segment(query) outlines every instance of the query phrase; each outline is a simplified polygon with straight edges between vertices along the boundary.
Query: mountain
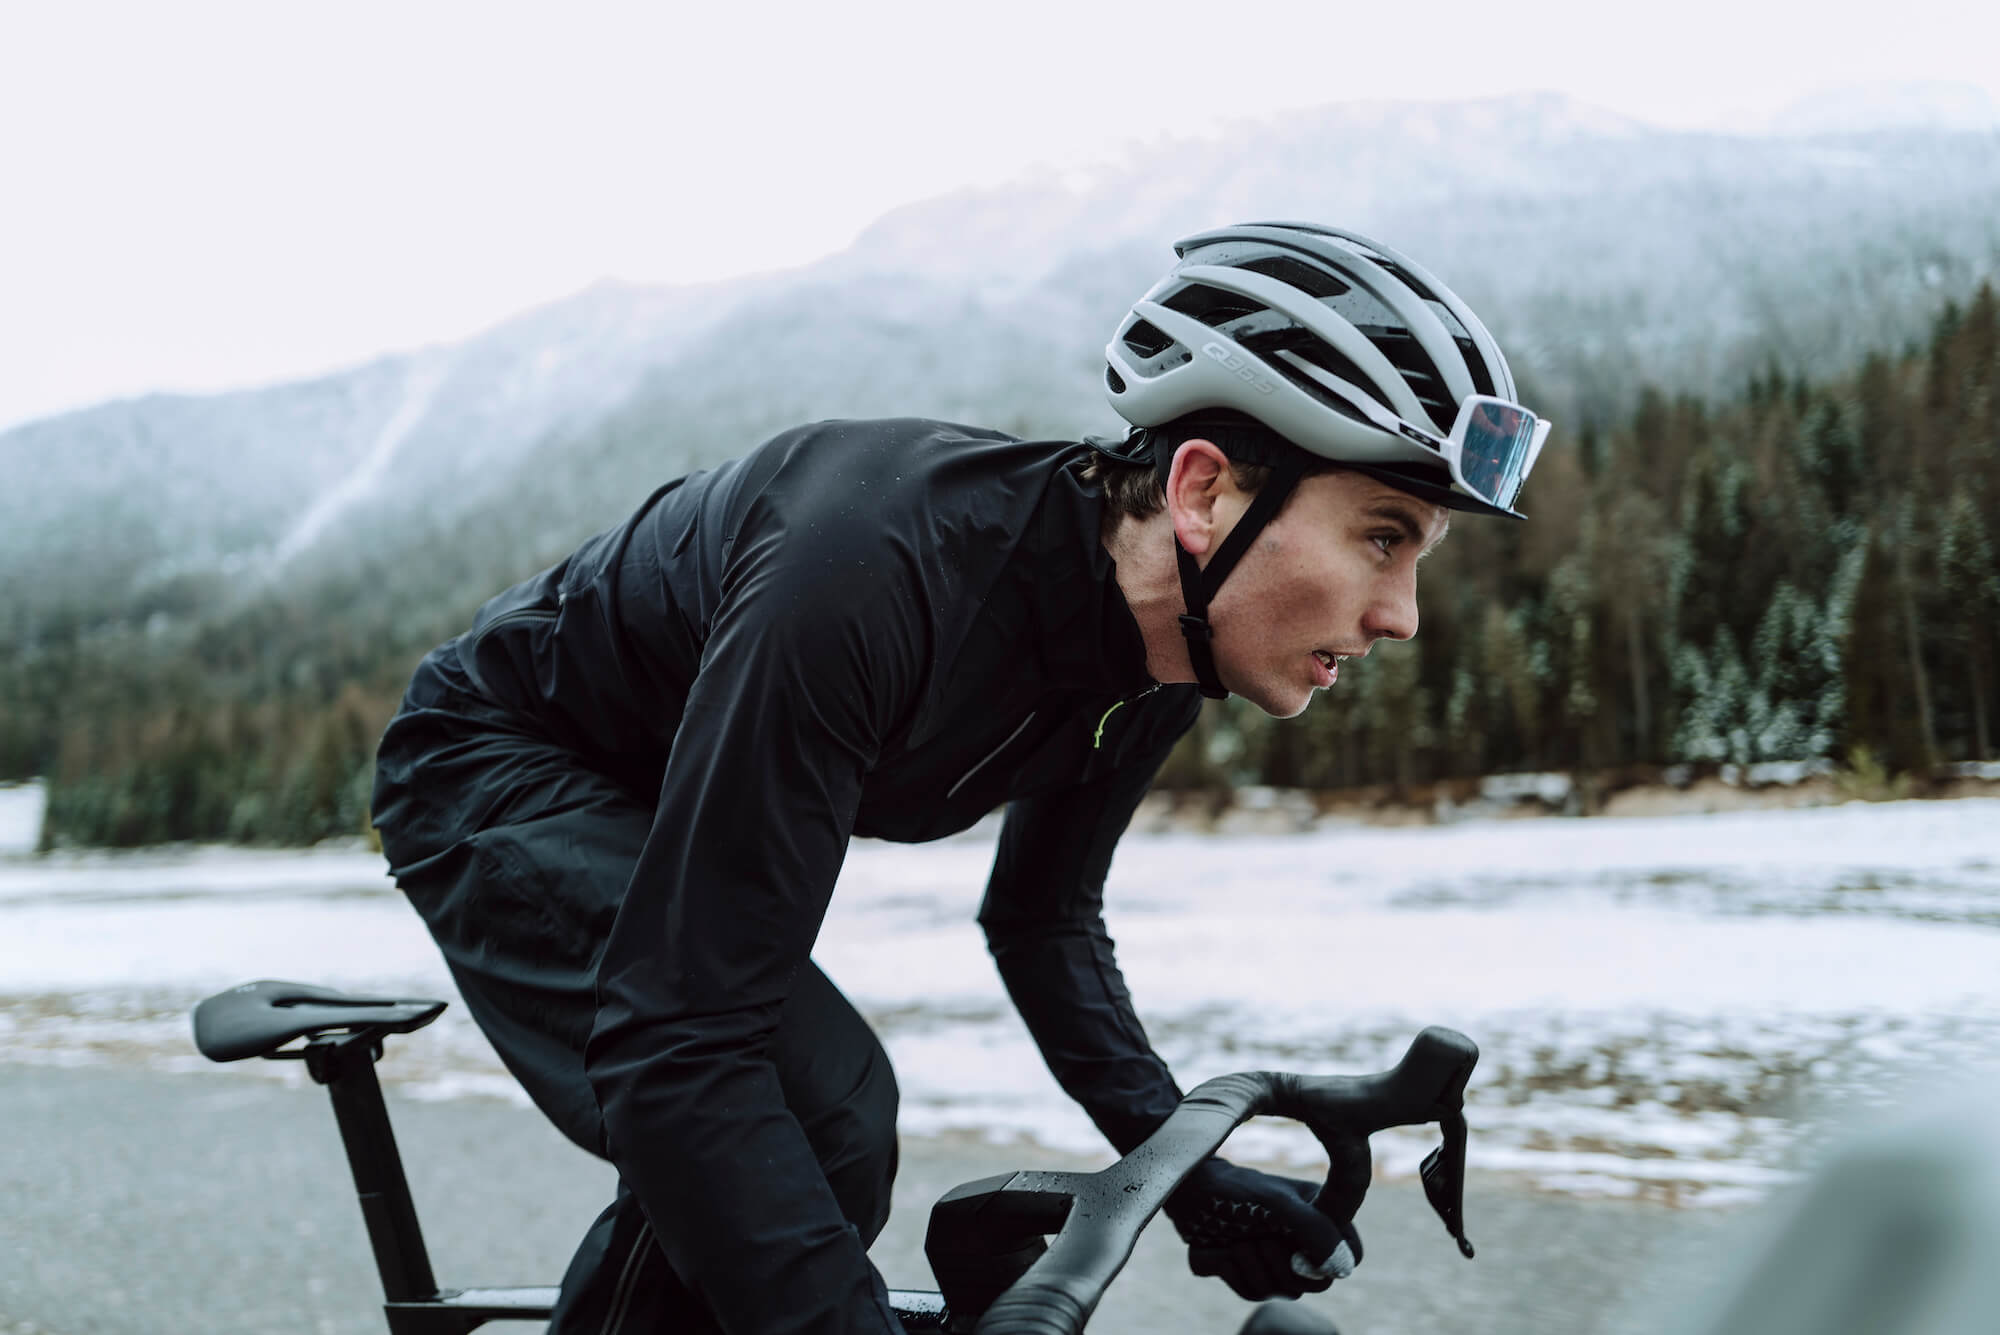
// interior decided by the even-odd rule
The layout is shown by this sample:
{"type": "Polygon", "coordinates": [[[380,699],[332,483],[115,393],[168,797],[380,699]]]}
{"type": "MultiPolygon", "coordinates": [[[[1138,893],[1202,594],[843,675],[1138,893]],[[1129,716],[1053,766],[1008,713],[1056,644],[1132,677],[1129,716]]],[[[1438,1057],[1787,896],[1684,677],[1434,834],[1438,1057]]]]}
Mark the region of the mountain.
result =
{"type": "Polygon", "coordinates": [[[771,280],[762,278],[700,287],[652,288],[606,283],[508,322],[455,346],[429,348],[299,383],[207,396],[155,395],[120,401],[30,423],[0,435],[0,474],[29,482],[0,490],[0,569],[21,592],[10,613],[90,602],[106,589],[220,575],[257,585],[283,574],[299,557],[350,530],[362,512],[402,513],[396,495],[477,495],[484,479],[511,475],[537,446],[581,430],[631,393],[651,368],[671,362],[692,336],[771,280]]]}
{"type": "Polygon", "coordinates": [[[1903,81],[1850,86],[1818,92],[1793,103],[1773,117],[1768,128],[1771,134],[1797,136],[1864,134],[1890,130],[1925,130],[1974,133],[2000,131],[2000,106],[1985,89],[1972,84],[1931,81],[1903,81]]]}
{"type": "Polygon", "coordinates": [[[967,192],[892,212],[831,264],[855,274],[918,266],[931,277],[1007,290],[1033,284],[1078,252],[1078,239],[1119,256],[1101,278],[1121,296],[1141,290],[1163,269],[1164,241],[1235,217],[1333,218],[1417,256],[1480,309],[1552,412],[1570,421],[1632,398],[1643,382],[1704,393],[1735,389],[1768,358],[1796,373],[1830,369],[1923,327],[1948,293],[1967,292],[1994,269],[2000,250],[2000,136],[1917,130],[1790,139],[1657,130],[1550,93],[1452,104],[1352,104],[1247,130],[1233,138],[1162,145],[1075,188],[1047,178],[1022,189],[967,192]]]}
{"type": "Polygon", "coordinates": [[[1454,103],[1351,102],[1275,121],[1249,122],[1222,138],[1167,140],[1093,172],[1045,175],[1007,186],[965,191],[894,210],[862,233],[849,251],[827,262],[833,272],[919,272],[938,278],[1034,281],[1075,251],[1083,237],[1098,249],[1130,241],[1148,247],[1156,270],[1166,240],[1225,222],[1257,217],[1335,219],[1364,232],[1463,199],[1549,191],[1568,194],[1578,183],[1575,168],[1643,140],[1667,141],[1672,136],[1553,93],[1454,103]]]}
{"type": "Polygon", "coordinates": [[[1924,129],[1756,137],[1659,130],[1550,93],[1449,104],[1350,104],[1239,127],[1208,140],[1157,140],[1091,170],[945,196],[888,213],[843,253],[797,271],[684,289],[604,284],[455,345],[389,358],[310,382],[200,398],[157,396],[101,406],[0,433],[0,473],[29,482],[0,491],[0,559],[14,638],[33,637],[48,617],[196,618],[228,599],[345,578],[363,566],[404,583],[451,577],[430,602],[451,605],[523,573],[623,512],[663,479],[733,454],[790,421],[836,415],[924,413],[1041,434],[1113,429],[1098,389],[1100,347],[1126,305],[1167,267],[1170,239],[1229,219],[1323,217],[1390,239],[1449,281],[1489,319],[1532,399],[1570,432],[1620,415],[1647,384],[1702,394],[1733,391],[1768,367],[1821,376],[1922,332],[1948,298],[1966,295],[2000,263],[2000,135],[1924,129]]]}

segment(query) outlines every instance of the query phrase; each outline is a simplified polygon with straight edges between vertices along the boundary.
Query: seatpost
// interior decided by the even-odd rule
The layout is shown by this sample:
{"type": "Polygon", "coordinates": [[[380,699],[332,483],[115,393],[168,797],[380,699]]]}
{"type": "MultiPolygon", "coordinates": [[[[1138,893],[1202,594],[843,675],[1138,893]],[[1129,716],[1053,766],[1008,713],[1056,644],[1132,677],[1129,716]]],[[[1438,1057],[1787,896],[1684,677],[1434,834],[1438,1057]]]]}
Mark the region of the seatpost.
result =
{"type": "Polygon", "coordinates": [[[374,1066],[381,1053],[379,1036],[365,1032],[315,1037],[302,1053],[312,1079],[328,1087],[387,1300],[391,1303],[430,1300],[438,1291],[374,1066]]]}

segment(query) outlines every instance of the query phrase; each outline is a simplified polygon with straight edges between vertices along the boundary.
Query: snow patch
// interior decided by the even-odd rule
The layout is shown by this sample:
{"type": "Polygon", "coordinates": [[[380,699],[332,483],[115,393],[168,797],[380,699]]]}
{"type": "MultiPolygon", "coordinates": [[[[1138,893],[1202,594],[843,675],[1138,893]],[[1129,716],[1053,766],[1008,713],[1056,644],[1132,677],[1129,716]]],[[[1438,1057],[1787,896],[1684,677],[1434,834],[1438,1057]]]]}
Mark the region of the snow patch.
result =
{"type": "Polygon", "coordinates": [[[408,358],[402,399],[355,470],[329,491],[319,497],[275,547],[270,570],[275,571],[311,546],[342,512],[368,496],[387,472],[399,449],[423,420],[452,363],[448,356],[421,355],[408,358]]]}
{"type": "Polygon", "coordinates": [[[1951,778],[1987,781],[2000,781],[2000,761],[1982,761],[1978,762],[1962,762],[1943,766],[1944,775],[1951,778]]]}

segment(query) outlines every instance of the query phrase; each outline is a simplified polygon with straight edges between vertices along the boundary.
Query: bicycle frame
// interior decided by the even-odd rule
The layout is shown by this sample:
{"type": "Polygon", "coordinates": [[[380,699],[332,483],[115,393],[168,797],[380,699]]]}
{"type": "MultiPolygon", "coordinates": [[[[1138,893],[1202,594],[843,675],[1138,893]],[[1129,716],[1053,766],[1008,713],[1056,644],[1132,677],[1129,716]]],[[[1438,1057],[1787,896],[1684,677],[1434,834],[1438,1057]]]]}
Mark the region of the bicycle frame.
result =
{"type": "MultiPolygon", "coordinates": [[[[1343,1176],[1330,1165],[1366,1156],[1366,1137],[1386,1127],[1437,1123],[1445,1138],[1420,1167],[1425,1195],[1466,1258],[1474,1255],[1462,1224],[1465,1144],[1464,1091],[1478,1054],[1470,1039],[1436,1026],[1419,1033],[1395,1068],[1365,1076],[1311,1076],[1251,1071],[1213,1078],[1194,1089],[1141,1147],[1097,1173],[1021,1171],[962,1185],[937,1201],[924,1247],[941,1291],[887,1290],[904,1330],[921,1335],[1079,1335],[1104,1292],[1130,1256],[1138,1236],[1176,1187],[1246,1119],[1265,1113],[1305,1123],[1329,1154],[1329,1178],[1319,1200],[1345,1220],[1359,1207],[1369,1174],[1343,1176]]],[[[552,1287],[441,1289],[435,1280],[376,1071],[386,1036],[425,1027],[446,1008],[443,1001],[357,997],[313,985],[264,980],[204,999],[192,1014],[196,1047],[211,1060],[298,1059],[330,1093],[383,1288],[390,1335],[461,1335],[493,1320],[548,1320],[560,1292],[552,1287]]]]}
{"type": "MultiPolygon", "coordinates": [[[[435,1279],[375,1066],[383,1051],[379,1034],[364,1031],[313,1037],[303,1048],[270,1055],[303,1060],[312,1079],[328,1089],[384,1292],[384,1309],[390,1335],[462,1335],[490,1321],[548,1320],[559,1292],[554,1286],[442,1289],[435,1279]]],[[[918,1290],[890,1290],[889,1299],[907,1331],[942,1331],[946,1312],[941,1294],[918,1290]]]]}

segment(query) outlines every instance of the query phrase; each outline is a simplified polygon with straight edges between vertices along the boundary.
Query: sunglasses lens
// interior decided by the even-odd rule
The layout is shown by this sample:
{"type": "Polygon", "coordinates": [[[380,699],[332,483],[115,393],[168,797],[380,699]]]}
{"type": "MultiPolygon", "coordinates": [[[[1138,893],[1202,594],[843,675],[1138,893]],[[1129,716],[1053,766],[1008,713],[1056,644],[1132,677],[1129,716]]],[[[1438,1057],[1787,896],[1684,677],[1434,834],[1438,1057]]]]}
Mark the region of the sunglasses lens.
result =
{"type": "Polygon", "coordinates": [[[1458,462],[1462,483],[1497,506],[1511,507],[1534,461],[1538,439],[1538,420],[1533,414],[1517,406],[1491,400],[1481,400],[1472,404],[1459,422],[1461,450],[1458,462]]]}

